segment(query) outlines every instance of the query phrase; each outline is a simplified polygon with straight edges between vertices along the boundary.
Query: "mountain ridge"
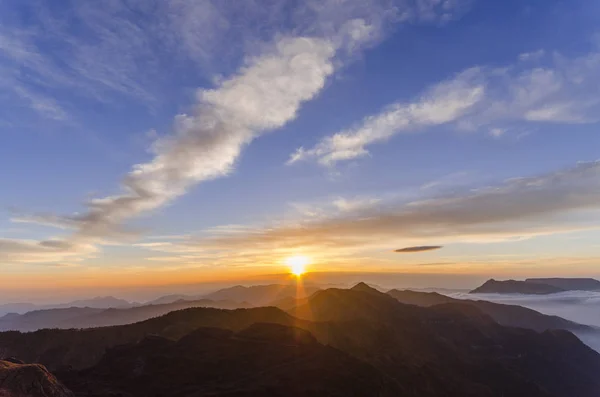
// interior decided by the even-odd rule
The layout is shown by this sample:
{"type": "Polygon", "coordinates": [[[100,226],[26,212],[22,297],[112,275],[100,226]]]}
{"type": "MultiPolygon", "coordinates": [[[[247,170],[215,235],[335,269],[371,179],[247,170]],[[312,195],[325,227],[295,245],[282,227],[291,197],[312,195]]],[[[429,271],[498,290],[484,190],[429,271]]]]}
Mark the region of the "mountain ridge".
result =
{"type": "Polygon", "coordinates": [[[564,289],[546,284],[515,280],[504,280],[500,281],[493,279],[489,279],[485,283],[469,292],[470,294],[483,293],[523,294],[546,295],[565,291],[564,289]]]}

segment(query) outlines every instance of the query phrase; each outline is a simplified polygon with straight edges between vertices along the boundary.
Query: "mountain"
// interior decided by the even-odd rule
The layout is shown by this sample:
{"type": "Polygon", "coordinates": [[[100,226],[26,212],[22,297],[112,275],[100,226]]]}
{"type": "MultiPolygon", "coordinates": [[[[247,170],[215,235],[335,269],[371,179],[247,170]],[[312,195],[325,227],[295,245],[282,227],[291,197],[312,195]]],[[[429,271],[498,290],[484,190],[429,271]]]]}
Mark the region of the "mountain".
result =
{"type": "Polygon", "coordinates": [[[533,282],[512,280],[499,281],[492,279],[491,279],[469,293],[492,293],[515,294],[549,294],[561,292],[564,292],[564,289],[551,285],[533,282]]]}
{"type": "Polygon", "coordinates": [[[0,360],[0,396],[5,397],[74,397],[74,394],[59,382],[44,366],[37,364],[25,364],[16,360],[0,360]]]}
{"type": "Polygon", "coordinates": [[[296,308],[296,315],[320,323],[315,333],[322,342],[325,338],[328,344],[371,364],[392,379],[408,388],[416,396],[595,396],[600,395],[600,381],[595,374],[600,368],[600,355],[585,345],[569,331],[551,330],[540,333],[531,330],[502,326],[473,305],[446,303],[425,308],[400,303],[392,297],[360,284],[360,288],[347,290],[329,289],[314,294],[306,305],[296,308]]]}
{"type": "Polygon", "coordinates": [[[103,308],[119,308],[130,307],[132,304],[128,301],[110,296],[105,296],[101,297],[97,297],[90,299],[78,300],[63,304],[55,305],[56,308],[75,307],[103,308]]]}
{"type": "Polygon", "coordinates": [[[166,314],[173,311],[194,307],[209,307],[229,309],[244,307],[245,305],[227,301],[215,301],[204,299],[191,301],[180,300],[168,304],[156,305],[146,305],[123,309],[112,308],[108,309],[82,308],[73,307],[64,309],[53,309],[32,311],[21,315],[8,315],[0,318],[0,331],[14,330],[26,332],[46,328],[57,328],[61,329],[78,328],[87,328],[108,326],[130,324],[166,314]]]}
{"type": "Polygon", "coordinates": [[[78,318],[86,317],[104,311],[105,309],[70,307],[72,308],[65,308],[41,310],[36,310],[28,312],[24,314],[10,314],[0,317],[0,331],[14,330],[27,331],[32,331],[43,328],[66,328],[61,325],[74,321],[78,318]]]}
{"type": "Polygon", "coordinates": [[[600,291],[600,281],[590,278],[530,278],[525,280],[526,282],[542,284],[549,285],[565,290],[599,291],[600,291]]]}
{"type": "Polygon", "coordinates": [[[116,298],[111,296],[106,296],[102,297],[97,297],[89,299],[70,301],[72,302],[43,305],[38,305],[30,303],[9,303],[0,305],[0,317],[10,313],[22,314],[28,312],[36,310],[42,310],[66,308],[76,307],[81,308],[97,308],[101,309],[114,308],[123,308],[135,306],[136,305],[125,300],[116,298]]]}
{"type": "Polygon", "coordinates": [[[205,308],[193,308],[174,312],[134,324],[81,330],[43,330],[31,333],[9,332],[0,333],[0,354],[44,364],[79,395],[89,395],[85,385],[97,386],[99,395],[154,396],[211,395],[245,396],[261,394],[256,390],[268,391],[267,395],[336,395],[333,390],[342,390],[338,395],[433,397],[597,397],[600,393],[600,355],[588,347],[569,331],[553,330],[538,332],[528,329],[503,326],[473,304],[446,302],[425,307],[405,304],[362,283],[350,289],[332,288],[318,291],[288,313],[274,307],[228,310],[205,308]],[[169,385],[157,391],[163,381],[169,385]],[[343,375],[346,367],[350,376],[343,375]]]}
{"type": "Polygon", "coordinates": [[[24,313],[28,311],[34,310],[38,308],[35,304],[29,303],[7,303],[5,304],[0,304],[0,316],[2,316],[11,313],[24,313]]]}
{"type": "Polygon", "coordinates": [[[426,307],[443,304],[457,304],[470,305],[476,307],[499,324],[512,327],[528,328],[540,332],[553,329],[560,329],[569,330],[575,332],[584,332],[597,333],[600,337],[600,332],[596,331],[593,327],[573,322],[557,316],[543,314],[531,309],[526,308],[521,306],[502,304],[481,300],[474,301],[457,299],[434,292],[422,292],[407,290],[397,290],[393,289],[386,293],[402,303],[426,307]]]}
{"type": "Polygon", "coordinates": [[[88,370],[59,373],[59,377],[78,395],[93,396],[121,395],[134,397],[159,396],[260,396],[370,396],[375,389],[380,391],[379,395],[399,395],[400,390],[388,381],[373,367],[336,349],[322,345],[306,330],[276,324],[256,323],[238,332],[214,328],[200,328],[176,341],[155,336],[146,338],[139,342],[110,349],[98,364],[88,370]]]}
{"type": "Polygon", "coordinates": [[[320,289],[313,286],[299,286],[295,284],[286,285],[280,284],[272,284],[270,285],[263,285],[246,287],[238,285],[233,287],[222,289],[204,296],[205,299],[218,300],[228,300],[238,302],[246,302],[254,306],[263,306],[275,301],[288,297],[301,298],[309,296],[320,289]]]}
{"type": "Polygon", "coordinates": [[[195,295],[174,294],[170,295],[162,296],[156,299],[146,302],[145,305],[152,305],[167,304],[175,302],[180,300],[193,301],[197,300],[202,299],[202,296],[195,295]]]}
{"type": "Polygon", "coordinates": [[[267,306],[273,306],[281,309],[287,311],[291,309],[306,303],[308,301],[308,297],[301,298],[297,299],[294,297],[287,297],[278,299],[267,304],[267,306]]]}
{"type": "Polygon", "coordinates": [[[33,332],[24,332],[12,331],[0,332],[0,356],[16,357],[27,362],[35,362],[43,364],[52,371],[65,367],[80,369],[92,366],[100,360],[107,349],[118,345],[136,342],[148,335],[158,335],[168,338],[177,339],[201,327],[214,327],[239,331],[257,322],[263,322],[297,326],[302,323],[279,309],[272,307],[228,310],[211,308],[192,308],[171,312],[165,315],[132,324],[84,329],[44,329],[33,332]]]}

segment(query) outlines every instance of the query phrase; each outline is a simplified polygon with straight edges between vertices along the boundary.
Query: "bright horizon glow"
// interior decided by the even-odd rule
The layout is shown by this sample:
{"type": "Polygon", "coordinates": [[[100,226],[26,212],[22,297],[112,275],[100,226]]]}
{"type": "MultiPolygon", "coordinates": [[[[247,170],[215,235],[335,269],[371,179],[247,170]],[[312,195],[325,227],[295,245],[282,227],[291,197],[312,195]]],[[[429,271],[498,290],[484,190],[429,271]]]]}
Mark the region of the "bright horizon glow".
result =
{"type": "Polygon", "coordinates": [[[290,272],[296,276],[300,276],[306,272],[306,267],[310,262],[310,258],[306,256],[298,255],[296,256],[292,256],[285,259],[285,263],[290,267],[290,272]]]}

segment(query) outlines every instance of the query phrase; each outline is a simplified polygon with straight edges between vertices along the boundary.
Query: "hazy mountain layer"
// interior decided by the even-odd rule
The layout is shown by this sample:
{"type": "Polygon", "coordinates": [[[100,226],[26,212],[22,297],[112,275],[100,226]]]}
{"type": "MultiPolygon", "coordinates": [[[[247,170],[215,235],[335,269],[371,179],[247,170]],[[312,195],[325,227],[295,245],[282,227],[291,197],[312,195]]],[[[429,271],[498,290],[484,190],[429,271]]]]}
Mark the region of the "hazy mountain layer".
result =
{"type": "Polygon", "coordinates": [[[249,305],[226,301],[215,301],[204,299],[195,301],[178,301],[167,304],[155,305],[147,305],[124,309],[118,309],[114,308],[108,309],[80,308],[54,309],[34,311],[19,315],[6,315],[0,319],[0,331],[15,330],[27,332],[45,328],[57,328],[61,329],[78,328],[87,328],[129,324],[166,314],[173,311],[194,307],[209,307],[233,309],[247,306],[249,305]]]}

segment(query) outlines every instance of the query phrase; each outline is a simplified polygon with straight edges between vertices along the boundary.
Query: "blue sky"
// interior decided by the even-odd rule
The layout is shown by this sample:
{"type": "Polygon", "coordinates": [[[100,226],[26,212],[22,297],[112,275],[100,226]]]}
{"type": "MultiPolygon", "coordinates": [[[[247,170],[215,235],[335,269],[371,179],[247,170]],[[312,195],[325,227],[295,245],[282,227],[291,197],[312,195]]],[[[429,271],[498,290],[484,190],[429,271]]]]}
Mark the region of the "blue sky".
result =
{"type": "Polygon", "coordinates": [[[593,1],[374,0],[237,2],[108,0],[95,2],[9,1],[0,2],[0,184],[0,269],[7,285],[37,285],[58,276],[72,283],[122,281],[140,273],[153,282],[207,279],[225,274],[278,272],[290,255],[309,255],[312,270],[387,271],[500,275],[599,275],[597,232],[600,204],[600,165],[598,161],[600,106],[600,5],[593,1]],[[394,248],[442,244],[438,251],[396,255],[394,248]]]}

